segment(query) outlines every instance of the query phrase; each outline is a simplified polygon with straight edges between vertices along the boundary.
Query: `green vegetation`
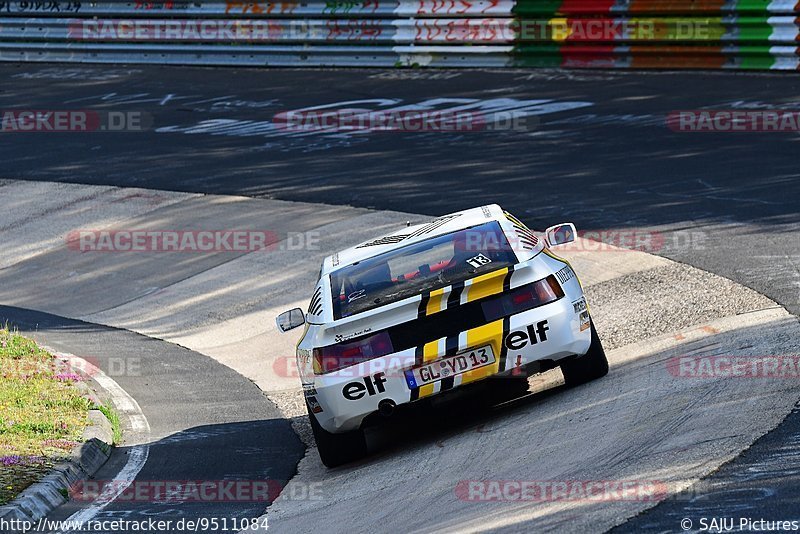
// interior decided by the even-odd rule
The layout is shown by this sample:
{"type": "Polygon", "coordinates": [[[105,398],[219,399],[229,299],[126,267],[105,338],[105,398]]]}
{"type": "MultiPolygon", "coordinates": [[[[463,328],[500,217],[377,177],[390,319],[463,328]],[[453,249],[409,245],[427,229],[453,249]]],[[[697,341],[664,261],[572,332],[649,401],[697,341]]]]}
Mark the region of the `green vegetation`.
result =
{"type": "Polygon", "coordinates": [[[94,408],[102,412],[111,424],[113,435],[113,441],[115,445],[120,443],[122,438],[122,434],[119,416],[115,409],[110,405],[101,405],[95,405],[94,408]]]}
{"type": "MultiPolygon", "coordinates": [[[[77,385],[81,378],[53,356],[40,348],[36,343],[5,327],[0,330],[0,505],[7,503],[27,487],[49,472],[51,467],[68,456],[70,452],[81,440],[82,433],[88,422],[87,414],[92,404],[77,385]]],[[[115,437],[119,427],[117,418],[115,437]]]]}

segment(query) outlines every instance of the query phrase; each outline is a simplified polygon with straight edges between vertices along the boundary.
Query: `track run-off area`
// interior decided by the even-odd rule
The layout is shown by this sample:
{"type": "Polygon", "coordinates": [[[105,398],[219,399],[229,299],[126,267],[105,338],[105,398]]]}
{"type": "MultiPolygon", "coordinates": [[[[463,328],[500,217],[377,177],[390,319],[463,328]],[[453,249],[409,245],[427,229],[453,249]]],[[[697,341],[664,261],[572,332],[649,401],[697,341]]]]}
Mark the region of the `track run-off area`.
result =
{"type": "MultiPolygon", "coordinates": [[[[51,347],[107,363],[116,358],[132,364],[113,378],[140,404],[152,430],[117,450],[102,476],[111,477],[125,464],[125,447],[149,444],[149,455],[136,480],[273,480],[288,489],[269,509],[270,529],[280,532],[371,531],[382,527],[418,531],[605,531],[611,528],[679,531],[681,519],[714,512],[784,520],[796,493],[798,414],[791,413],[800,395],[797,379],[685,377],[674,372],[675,357],[797,355],[800,290],[795,132],[685,132],[667,127],[666,116],[681,109],[794,109],[800,81],[796,75],[507,71],[277,70],[3,65],[2,108],[139,113],[148,120],[142,132],[2,133],[0,299],[2,316],[51,347]],[[593,316],[612,362],[609,377],[574,390],[563,389],[557,371],[533,379],[531,395],[502,406],[440,407],[416,421],[402,421],[368,437],[376,454],[357,464],[326,471],[320,463],[305,424],[297,377],[289,371],[296,335],[278,336],[272,318],[283,309],[306,306],[321,258],[336,250],[431,216],[497,201],[537,230],[568,219],[590,236],[619,244],[626,234],[647,242],[643,253],[587,244],[567,253],[586,289],[593,316]],[[273,128],[276,113],[321,106],[384,109],[468,108],[485,113],[515,113],[526,118],[523,128],[460,132],[299,133],[273,128]],[[201,230],[263,230],[275,242],[268,252],[96,252],[76,250],[68,238],[72,231],[105,229],[201,230]],[[471,481],[651,481],[666,491],[656,499],[505,501],[472,501],[456,489],[471,481]]],[[[259,516],[269,503],[184,503],[116,502],[96,512],[99,517],[259,516]]],[[[66,519],[88,505],[71,502],[53,513],[66,519]]]]}

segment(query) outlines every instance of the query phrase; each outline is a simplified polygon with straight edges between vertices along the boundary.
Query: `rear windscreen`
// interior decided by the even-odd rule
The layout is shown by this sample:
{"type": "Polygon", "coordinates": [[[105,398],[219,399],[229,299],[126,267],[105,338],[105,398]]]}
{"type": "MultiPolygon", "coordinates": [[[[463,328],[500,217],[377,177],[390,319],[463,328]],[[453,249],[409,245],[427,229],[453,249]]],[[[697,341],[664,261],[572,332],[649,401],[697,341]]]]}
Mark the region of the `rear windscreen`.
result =
{"type": "Polygon", "coordinates": [[[335,319],[343,318],[424,292],[447,286],[492,271],[513,265],[518,261],[498,222],[494,221],[433,238],[388,252],[339,269],[331,274],[332,300],[335,319]]]}

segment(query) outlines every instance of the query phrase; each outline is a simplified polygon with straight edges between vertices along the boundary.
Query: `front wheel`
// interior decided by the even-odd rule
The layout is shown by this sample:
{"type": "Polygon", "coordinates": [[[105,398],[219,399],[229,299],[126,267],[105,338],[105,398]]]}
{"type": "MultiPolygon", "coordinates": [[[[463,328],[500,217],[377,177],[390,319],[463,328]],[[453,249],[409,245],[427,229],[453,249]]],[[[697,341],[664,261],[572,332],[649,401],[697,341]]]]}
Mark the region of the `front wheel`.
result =
{"type": "Polygon", "coordinates": [[[363,430],[359,429],[339,434],[328,432],[321,427],[314,414],[309,411],[309,417],[312,429],[322,463],[328,467],[334,467],[351,462],[366,456],[367,452],[366,441],[363,430]]]}
{"type": "Polygon", "coordinates": [[[570,387],[581,385],[604,376],[608,373],[609,369],[608,361],[598,335],[592,322],[591,327],[591,344],[586,354],[566,361],[560,365],[566,385],[570,387]]]}

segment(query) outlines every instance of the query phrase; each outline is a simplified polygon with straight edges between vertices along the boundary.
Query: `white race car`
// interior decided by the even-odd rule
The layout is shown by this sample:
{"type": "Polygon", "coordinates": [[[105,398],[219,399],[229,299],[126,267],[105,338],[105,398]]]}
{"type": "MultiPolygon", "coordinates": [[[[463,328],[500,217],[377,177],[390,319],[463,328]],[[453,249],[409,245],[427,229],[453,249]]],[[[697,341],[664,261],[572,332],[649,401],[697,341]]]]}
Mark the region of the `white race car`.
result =
{"type": "Polygon", "coordinates": [[[568,386],[578,385],[608,374],[608,363],[590,316],[580,283],[569,263],[553,254],[549,249],[575,240],[575,226],[570,223],[555,225],[539,236],[497,205],[488,205],[444,216],[422,225],[412,226],[326,257],[306,314],[299,307],[279,315],[276,322],[282,332],[306,324],[305,331],[297,347],[297,360],[310,419],[322,462],[331,468],[367,454],[364,427],[394,412],[482,381],[516,395],[528,390],[527,376],[560,366],[568,386]]]}

